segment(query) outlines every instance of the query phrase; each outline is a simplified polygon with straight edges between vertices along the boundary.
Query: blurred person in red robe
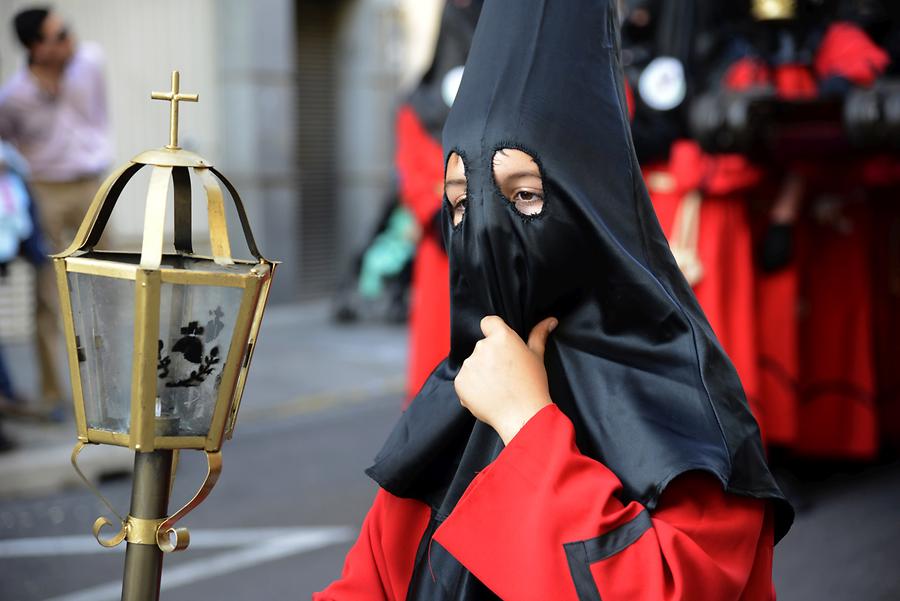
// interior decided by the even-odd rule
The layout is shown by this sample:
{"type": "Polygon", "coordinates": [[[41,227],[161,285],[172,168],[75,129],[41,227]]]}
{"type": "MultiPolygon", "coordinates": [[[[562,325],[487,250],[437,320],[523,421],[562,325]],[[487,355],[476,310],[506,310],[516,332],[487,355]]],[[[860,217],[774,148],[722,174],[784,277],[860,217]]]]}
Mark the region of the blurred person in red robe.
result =
{"type": "MultiPolygon", "coordinates": [[[[887,450],[900,453],[900,372],[897,368],[900,334],[900,201],[900,161],[896,137],[889,132],[896,131],[896,125],[883,123],[884,111],[876,111],[870,124],[888,143],[860,165],[858,180],[865,188],[865,200],[870,213],[869,222],[871,243],[868,250],[872,264],[872,311],[877,412],[882,445],[887,450]]],[[[870,0],[852,0],[845,3],[843,18],[853,26],[835,31],[835,43],[831,52],[822,56],[823,65],[827,68],[829,63],[824,59],[837,55],[845,59],[831,61],[850,74],[853,80],[870,89],[867,95],[877,94],[886,102],[897,90],[877,85],[882,78],[887,84],[900,78],[900,4],[870,0]],[[881,49],[886,50],[889,61],[886,65],[881,49]],[[880,48],[872,48],[872,41],[880,48]]]]}
{"type": "MultiPolygon", "coordinates": [[[[758,293],[763,425],[772,443],[804,456],[838,459],[871,459],[879,447],[873,348],[870,211],[857,175],[862,161],[842,156],[791,162],[769,211],[769,223],[762,238],[758,293]]],[[[846,6],[835,21],[825,24],[817,46],[795,61],[773,61],[756,66],[756,79],[769,77],[779,96],[787,101],[840,97],[852,88],[871,86],[888,65],[888,55],[873,43],[861,25],[849,20],[846,6]]]]}
{"type": "MultiPolygon", "coordinates": [[[[656,211],[679,265],[736,367],[768,443],[816,456],[869,458],[878,445],[872,350],[868,208],[859,201],[860,191],[844,184],[854,165],[845,161],[788,161],[779,168],[763,168],[736,154],[706,155],[690,140],[673,143],[667,160],[643,161],[643,169],[656,211]],[[771,196],[761,230],[759,268],[755,268],[748,206],[756,196],[771,196]],[[833,294],[843,273],[852,273],[851,294],[833,294]]],[[[736,92],[773,94],[784,101],[805,101],[870,84],[886,69],[886,54],[872,42],[858,16],[877,14],[868,2],[848,2],[840,7],[837,21],[825,22],[808,10],[797,20],[795,2],[752,4],[753,21],[723,49],[725,68],[715,66],[708,70],[721,80],[715,87],[736,92]]],[[[634,79],[637,101],[631,101],[636,141],[665,129],[642,127],[641,118],[655,99],[647,70],[634,79]]],[[[657,87],[659,99],[671,96],[673,76],[670,72],[657,87]]]]}
{"type": "Polygon", "coordinates": [[[422,233],[414,261],[409,323],[410,330],[406,403],[414,396],[435,367],[447,354],[450,344],[449,271],[438,222],[442,200],[444,167],[441,146],[441,132],[457,91],[481,6],[483,0],[449,0],[444,9],[432,64],[406,102],[399,110],[396,122],[396,167],[398,171],[401,201],[414,215],[422,233]]]}
{"type": "MultiPolygon", "coordinates": [[[[767,261],[765,250],[789,238],[803,191],[803,178],[790,173],[791,166],[783,166],[783,172],[766,173],[758,166],[754,188],[742,199],[746,208],[754,195],[774,194],[776,200],[756,228],[765,231],[766,241],[759,262],[754,262],[751,242],[748,268],[754,281],[751,303],[752,321],[748,324],[755,348],[757,417],[769,446],[793,445],[796,441],[798,424],[798,404],[799,358],[797,324],[798,273],[796,267],[778,259],[767,261]]],[[[722,79],[723,88],[738,93],[765,93],[786,101],[813,99],[816,95],[816,82],[809,64],[806,36],[809,32],[794,20],[794,7],[785,1],[779,10],[767,14],[760,1],[752,6],[753,21],[747,22],[748,32],[735,46],[743,46],[737,58],[727,66],[722,79]]],[[[750,231],[749,217],[746,232],[750,231]]]]}

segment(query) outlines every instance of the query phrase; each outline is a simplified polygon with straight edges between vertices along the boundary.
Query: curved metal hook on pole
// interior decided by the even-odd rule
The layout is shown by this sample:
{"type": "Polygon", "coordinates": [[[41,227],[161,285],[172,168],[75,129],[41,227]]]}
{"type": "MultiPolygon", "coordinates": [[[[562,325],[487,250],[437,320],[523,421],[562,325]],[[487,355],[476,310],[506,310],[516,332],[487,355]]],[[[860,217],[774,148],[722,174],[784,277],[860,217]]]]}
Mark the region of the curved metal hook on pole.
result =
{"type": "Polygon", "coordinates": [[[156,530],[155,540],[160,549],[165,552],[181,551],[188,547],[190,540],[188,528],[175,528],[174,525],[194,509],[207,497],[221,475],[222,463],[221,451],[216,452],[206,452],[207,464],[207,471],[204,481],[193,498],[171,516],[161,521],[156,530]]]}
{"type": "Polygon", "coordinates": [[[156,545],[165,553],[185,550],[190,544],[190,534],[188,528],[174,526],[201,503],[209,494],[215,485],[221,473],[222,467],[221,452],[206,452],[207,470],[203,483],[193,497],[182,507],[169,517],[153,520],[138,518],[130,515],[123,518],[90,480],[86,476],[77,464],[77,458],[87,443],[78,442],[72,451],[71,462],[76,472],[95,496],[101,501],[118,520],[118,531],[110,537],[103,537],[102,530],[108,526],[116,527],[115,523],[105,516],[101,516],[96,519],[92,529],[94,537],[103,547],[112,548],[124,542],[136,544],[156,545]]]}
{"type": "Polygon", "coordinates": [[[118,519],[120,526],[119,531],[110,538],[105,538],[101,536],[101,530],[106,526],[114,526],[114,523],[104,516],[98,517],[95,521],[92,528],[94,536],[101,545],[105,547],[114,547],[121,543],[126,538],[127,530],[127,520],[120,515],[111,504],[84,474],[77,463],[77,458],[87,443],[79,441],[75,446],[72,452],[70,460],[76,472],[90,490],[110,511],[118,519]]]}

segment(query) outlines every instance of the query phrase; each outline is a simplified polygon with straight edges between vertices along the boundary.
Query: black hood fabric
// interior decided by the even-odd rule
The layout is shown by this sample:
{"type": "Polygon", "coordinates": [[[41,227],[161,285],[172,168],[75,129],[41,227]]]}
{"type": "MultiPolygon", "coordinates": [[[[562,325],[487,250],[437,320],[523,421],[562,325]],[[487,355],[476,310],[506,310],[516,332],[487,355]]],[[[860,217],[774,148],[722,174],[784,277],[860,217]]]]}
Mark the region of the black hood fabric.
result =
{"type": "Polygon", "coordinates": [[[435,140],[440,140],[445,122],[451,107],[446,101],[444,93],[445,78],[454,70],[465,65],[472,40],[483,2],[483,0],[448,0],[444,8],[432,63],[410,96],[408,102],[419,117],[420,122],[435,140]]]}
{"type": "Polygon", "coordinates": [[[446,197],[443,221],[451,271],[451,350],[448,358],[437,367],[399,421],[367,473],[389,493],[430,503],[439,520],[449,514],[474,476],[496,458],[503,446],[499,436],[460,405],[452,380],[482,335],[478,324],[485,315],[497,314],[524,338],[543,317],[556,316],[560,324],[549,337],[545,358],[552,399],[574,424],[579,450],[609,467],[623,482],[622,502],[636,500],[652,511],[669,482],[684,471],[703,470],[715,476],[732,493],[775,501],[777,541],[787,532],[794,514],[767,467],[756,422],[749,411],[739,379],[669,251],[643,183],[630,138],[619,58],[617,16],[611,0],[486,0],[479,21],[462,84],[444,131],[445,155],[456,152],[464,158],[468,183],[468,208],[459,226],[453,226],[446,197]],[[523,149],[539,162],[546,198],[539,216],[521,216],[495,185],[491,163],[495,151],[506,148],[523,149]]]}

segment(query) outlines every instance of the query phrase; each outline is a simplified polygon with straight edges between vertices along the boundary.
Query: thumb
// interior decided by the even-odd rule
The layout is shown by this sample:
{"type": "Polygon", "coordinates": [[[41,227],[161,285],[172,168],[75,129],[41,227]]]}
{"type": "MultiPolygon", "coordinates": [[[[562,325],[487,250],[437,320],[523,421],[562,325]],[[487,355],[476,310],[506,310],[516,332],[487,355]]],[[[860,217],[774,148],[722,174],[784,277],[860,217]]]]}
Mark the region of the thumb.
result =
{"type": "Polygon", "coordinates": [[[508,327],[501,317],[493,315],[490,315],[483,318],[480,323],[480,327],[484,336],[487,337],[508,327]]]}
{"type": "Polygon", "coordinates": [[[550,333],[555,329],[558,324],[558,320],[553,317],[549,317],[540,322],[534,327],[529,335],[527,346],[543,360],[545,350],[546,342],[550,333]]]}

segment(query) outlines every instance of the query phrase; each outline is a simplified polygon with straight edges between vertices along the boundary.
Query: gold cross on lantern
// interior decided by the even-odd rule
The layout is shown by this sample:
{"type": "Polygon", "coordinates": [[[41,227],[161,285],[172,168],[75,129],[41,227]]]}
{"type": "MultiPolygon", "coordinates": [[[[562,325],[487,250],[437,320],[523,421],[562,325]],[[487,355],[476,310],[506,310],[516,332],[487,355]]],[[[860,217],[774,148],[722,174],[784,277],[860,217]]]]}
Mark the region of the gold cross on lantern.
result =
{"type": "Polygon", "coordinates": [[[170,140],[166,148],[175,150],[180,148],[178,145],[178,103],[181,101],[198,102],[199,98],[198,94],[183,94],[179,92],[180,82],[180,75],[178,70],[172,72],[171,85],[171,92],[151,92],[151,98],[158,100],[165,100],[170,102],[170,140]]]}

